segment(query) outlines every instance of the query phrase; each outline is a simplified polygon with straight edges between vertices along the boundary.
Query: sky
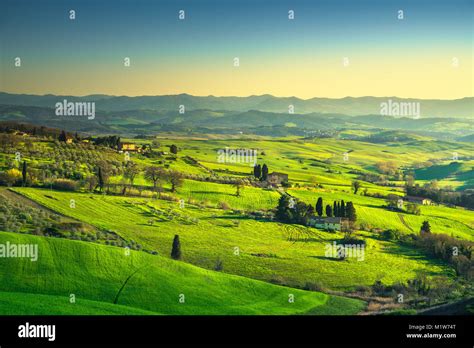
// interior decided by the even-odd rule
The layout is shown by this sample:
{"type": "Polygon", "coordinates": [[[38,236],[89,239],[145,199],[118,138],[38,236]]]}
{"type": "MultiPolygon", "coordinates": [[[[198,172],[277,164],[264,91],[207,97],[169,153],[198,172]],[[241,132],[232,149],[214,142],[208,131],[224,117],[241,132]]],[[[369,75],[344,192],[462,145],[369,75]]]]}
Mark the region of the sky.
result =
{"type": "Polygon", "coordinates": [[[398,96],[404,98],[453,99],[474,96],[473,19],[473,0],[324,0],[114,0],[1,0],[0,5],[0,91],[14,93],[78,95],[101,94],[138,96],[188,93],[193,95],[238,96],[269,94],[277,96],[295,96],[305,99],[316,97],[398,96]],[[185,10],[185,20],[178,19],[179,10],[185,10]],[[75,10],[76,19],[69,19],[69,10],[75,10]],[[21,58],[21,66],[15,66],[15,58],[21,58]],[[294,19],[287,18],[290,10],[294,10],[294,19]],[[126,57],[130,58],[130,67],[123,64],[126,57]],[[399,19],[399,10],[403,10],[403,19],[399,19]],[[235,66],[235,58],[239,59],[239,66],[235,66]]]}

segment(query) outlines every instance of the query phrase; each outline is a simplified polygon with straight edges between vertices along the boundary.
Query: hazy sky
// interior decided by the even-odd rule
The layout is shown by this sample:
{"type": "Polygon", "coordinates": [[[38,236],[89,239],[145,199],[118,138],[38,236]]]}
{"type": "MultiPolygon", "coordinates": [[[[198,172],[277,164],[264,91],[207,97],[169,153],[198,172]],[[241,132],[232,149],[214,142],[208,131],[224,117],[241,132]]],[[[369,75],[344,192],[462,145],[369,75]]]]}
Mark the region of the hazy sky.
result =
{"type": "Polygon", "coordinates": [[[329,0],[325,1],[265,0],[186,0],[117,0],[113,1],[85,0],[1,0],[0,8],[0,91],[16,93],[82,95],[100,93],[118,95],[154,95],[187,93],[195,95],[227,95],[244,96],[258,94],[302,97],[389,96],[450,99],[473,96],[473,0],[398,0],[329,0]],[[185,10],[186,19],[178,20],[178,10],[185,10]],[[76,20],[69,20],[70,9],[76,10],[76,20]],[[288,10],[294,10],[295,20],[288,20],[288,10]],[[131,67],[124,67],[124,57],[130,57],[131,67]],[[398,10],[404,10],[404,20],[398,20],[398,10]],[[21,67],[15,67],[15,57],[21,57],[21,67]],[[239,57],[240,67],[234,67],[234,57],[239,57]],[[342,65],[346,56],[350,65],[342,65]]]}

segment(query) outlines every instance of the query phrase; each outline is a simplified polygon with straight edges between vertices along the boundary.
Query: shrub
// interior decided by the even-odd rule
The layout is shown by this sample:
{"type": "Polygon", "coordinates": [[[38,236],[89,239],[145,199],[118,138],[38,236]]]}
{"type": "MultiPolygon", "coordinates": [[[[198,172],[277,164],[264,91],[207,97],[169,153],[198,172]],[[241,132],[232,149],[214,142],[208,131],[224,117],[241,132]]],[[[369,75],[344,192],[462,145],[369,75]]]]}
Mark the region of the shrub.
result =
{"type": "MultiPolygon", "coordinates": [[[[291,186],[291,185],[287,180],[283,180],[285,181],[282,181],[281,186],[286,188],[290,188],[291,186]]],[[[295,184],[298,185],[299,187],[299,184],[295,184]]]]}
{"type": "Polygon", "coordinates": [[[216,263],[214,267],[214,270],[217,271],[222,271],[223,269],[223,262],[219,257],[216,261],[216,263]]]}
{"type": "Polygon", "coordinates": [[[278,285],[285,285],[287,283],[284,277],[283,277],[279,275],[273,275],[269,281],[270,283],[278,285]]]}
{"type": "Polygon", "coordinates": [[[77,184],[75,181],[67,179],[55,179],[52,183],[52,187],[55,189],[65,191],[75,191],[77,188],[77,184]]]}
{"type": "Polygon", "coordinates": [[[462,276],[463,276],[467,279],[473,279],[474,277],[474,263],[473,261],[468,259],[465,255],[459,255],[453,257],[453,264],[455,268],[457,275],[462,276]]]}
{"type": "Polygon", "coordinates": [[[411,203],[407,203],[406,211],[411,214],[418,215],[420,215],[421,214],[421,210],[419,206],[415,204],[411,203]]]}
{"type": "Polygon", "coordinates": [[[457,274],[466,278],[466,279],[470,279],[474,276],[473,271],[472,251],[474,246],[473,242],[463,240],[459,240],[444,234],[438,234],[424,233],[417,236],[414,242],[415,245],[433,256],[451,263],[456,270],[457,274]]]}
{"type": "Polygon", "coordinates": [[[218,205],[219,209],[228,210],[230,209],[230,206],[228,205],[229,204],[223,201],[220,201],[218,205]]]}
{"type": "Polygon", "coordinates": [[[324,287],[319,283],[310,282],[306,282],[305,286],[304,287],[303,286],[304,290],[313,291],[322,292],[324,291],[324,287]]]}
{"type": "Polygon", "coordinates": [[[372,290],[375,295],[384,295],[386,291],[386,287],[385,286],[381,281],[382,280],[376,280],[372,286],[372,290]]]}
{"type": "Polygon", "coordinates": [[[350,244],[361,245],[365,245],[366,243],[366,241],[362,239],[357,239],[356,237],[352,237],[348,236],[350,237],[345,237],[337,242],[337,244],[350,244]]]}
{"type": "Polygon", "coordinates": [[[370,231],[374,228],[373,227],[370,223],[364,221],[359,224],[360,231],[361,230],[366,231],[370,231]]]}
{"type": "Polygon", "coordinates": [[[387,240],[398,240],[400,237],[400,232],[396,230],[388,229],[389,230],[384,230],[381,234],[382,238],[386,239],[387,240]]]}
{"type": "Polygon", "coordinates": [[[179,198],[171,195],[162,193],[160,196],[160,199],[169,201],[173,201],[178,202],[179,200],[179,198]]]}
{"type": "Polygon", "coordinates": [[[17,184],[22,180],[22,173],[17,169],[13,168],[1,173],[0,174],[0,182],[5,185],[10,186],[17,184]]]}
{"type": "Polygon", "coordinates": [[[356,287],[356,292],[364,294],[370,294],[371,292],[371,288],[368,286],[360,285],[356,287]]]}

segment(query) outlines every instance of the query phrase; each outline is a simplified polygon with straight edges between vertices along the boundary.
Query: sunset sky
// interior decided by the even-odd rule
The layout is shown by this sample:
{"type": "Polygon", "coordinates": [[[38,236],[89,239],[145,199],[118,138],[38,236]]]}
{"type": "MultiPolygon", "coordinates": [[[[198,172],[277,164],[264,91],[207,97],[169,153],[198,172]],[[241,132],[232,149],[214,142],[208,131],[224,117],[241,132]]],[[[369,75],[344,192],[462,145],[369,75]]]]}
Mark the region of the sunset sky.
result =
{"type": "Polygon", "coordinates": [[[155,95],[189,93],[193,95],[242,96],[265,94],[300,97],[391,96],[421,98],[451,99],[473,96],[473,0],[429,1],[411,0],[405,1],[379,0],[248,1],[210,0],[166,1],[138,0],[100,1],[96,0],[52,1],[1,0],[0,9],[0,91],[15,93],[80,95],[94,94],[129,95],[155,95]],[[179,20],[177,12],[182,9],[186,11],[186,20],[179,20]],[[288,20],[288,10],[295,10],[295,20],[288,20]],[[21,67],[14,67],[14,57],[21,57],[21,67]],[[70,9],[76,10],[76,20],[69,20],[70,9]],[[234,56],[240,58],[240,67],[233,67],[234,56]],[[124,57],[130,57],[131,67],[124,67],[124,57]],[[398,10],[404,10],[404,20],[398,20],[398,10]],[[344,56],[349,58],[349,66],[343,67],[344,56]],[[453,58],[460,63],[455,67],[453,58]]]}

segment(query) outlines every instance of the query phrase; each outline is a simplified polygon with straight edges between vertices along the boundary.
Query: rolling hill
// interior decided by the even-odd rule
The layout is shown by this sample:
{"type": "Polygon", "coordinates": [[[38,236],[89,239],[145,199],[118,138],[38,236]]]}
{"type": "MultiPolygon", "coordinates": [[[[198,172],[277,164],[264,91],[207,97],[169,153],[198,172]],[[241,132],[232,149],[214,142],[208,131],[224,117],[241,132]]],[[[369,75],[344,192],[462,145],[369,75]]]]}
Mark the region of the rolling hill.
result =
{"type": "MultiPolygon", "coordinates": [[[[97,228],[112,231],[128,241],[133,240],[141,244],[144,249],[157,251],[160,255],[170,255],[172,237],[179,231],[183,253],[183,261],[208,269],[214,269],[217,258],[223,260],[225,272],[295,287],[303,287],[308,283],[316,283],[333,290],[348,290],[360,285],[371,285],[378,279],[387,284],[414,278],[418,272],[428,272],[433,275],[452,276],[452,270],[444,264],[426,256],[416,250],[378,239],[373,234],[362,234],[368,244],[364,263],[354,259],[338,262],[325,257],[325,247],[341,238],[344,234],[321,231],[313,228],[254,219],[244,215],[220,209],[204,208],[188,204],[181,210],[176,202],[139,198],[106,196],[22,188],[14,190],[56,212],[81,221],[86,221],[97,228]],[[77,207],[71,210],[68,203],[72,197],[77,207]],[[233,254],[236,246],[239,250],[239,256],[233,254]]],[[[397,214],[390,213],[388,222],[381,217],[381,223],[393,227],[401,224],[397,214]]],[[[377,208],[366,215],[380,214],[377,208]]]]}
{"type": "Polygon", "coordinates": [[[235,314],[245,315],[254,314],[355,314],[364,308],[364,302],[358,300],[332,296],[316,292],[311,292],[274,285],[245,278],[202,269],[188,264],[141,252],[131,251],[127,256],[126,249],[77,241],[4,232],[0,232],[0,243],[37,244],[39,252],[38,260],[33,262],[25,258],[0,258],[0,314],[94,314],[161,314],[202,315],[235,314]],[[69,303],[71,293],[77,298],[76,303],[69,303]],[[294,303],[288,301],[291,293],[294,297],[294,303]]]}
{"type": "Polygon", "coordinates": [[[242,112],[225,110],[215,111],[208,109],[190,110],[183,115],[176,111],[133,110],[112,112],[96,111],[95,117],[92,121],[84,117],[72,117],[56,116],[53,108],[30,106],[0,105],[0,121],[26,123],[94,134],[114,133],[132,135],[177,132],[191,134],[227,134],[232,135],[251,134],[276,137],[291,136],[334,136],[338,133],[348,131],[352,132],[351,139],[358,139],[367,136],[367,132],[377,134],[383,129],[406,132],[412,136],[417,134],[442,140],[452,141],[465,138],[472,134],[474,124],[472,120],[466,119],[444,118],[425,118],[417,119],[375,115],[353,117],[341,114],[328,114],[320,113],[298,114],[280,113],[252,110],[242,112]]]}

